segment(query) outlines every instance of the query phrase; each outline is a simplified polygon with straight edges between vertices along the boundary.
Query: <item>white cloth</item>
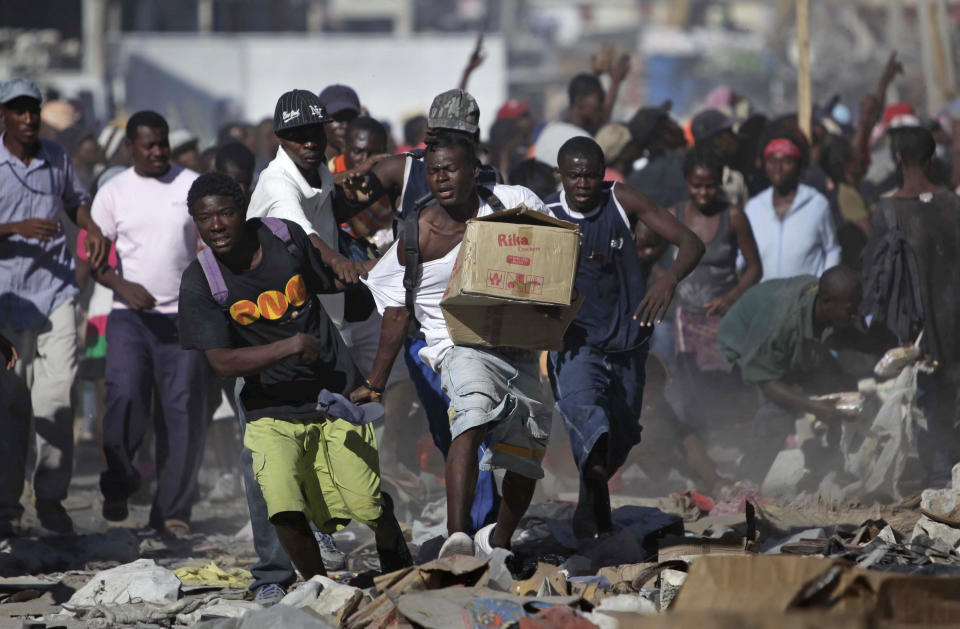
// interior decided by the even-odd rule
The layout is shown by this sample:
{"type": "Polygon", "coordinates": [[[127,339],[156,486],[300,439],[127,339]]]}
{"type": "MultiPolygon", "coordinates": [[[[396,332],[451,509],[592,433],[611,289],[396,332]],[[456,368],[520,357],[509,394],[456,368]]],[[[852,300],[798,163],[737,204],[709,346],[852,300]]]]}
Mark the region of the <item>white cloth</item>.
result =
{"type": "Polygon", "coordinates": [[[746,205],[745,212],[750,222],[758,247],[763,269],[762,281],[806,275],[821,276],[824,271],[840,263],[841,252],[827,199],[812,187],[800,184],[791,208],[781,221],[773,206],[773,188],[768,188],[749,200],[746,205]]]}
{"type": "MultiPolygon", "coordinates": [[[[439,365],[448,349],[453,346],[440,306],[460,248],[459,244],[442,258],[422,263],[422,271],[416,291],[414,307],[416,317],[419,322],[427,344],[420,352],[420,358],[434,370],[439,372],[439,365]]],[[[403,286],[404,267],[398,256],[398,242],[395,242],[370,272],[364,282],[370,289],[380,313],[389,307],[405,307],[405,290],[403,286]]],[[[494,185],[493,192],[507,210],[524,204],[528,209],[553,215],[530,189],[520,186],[494,185]]],[[[481,200],[478,216],[484,216],[493,213],[493,208],[481,200]]]]}
{"type": "MultiPolygon", "coordinates": [[[[311,186],[283,147],[278,147],[276,156],[261,173],[250,200],[247,212],[248,218],[269,216],[289,220],[299,225],[309,235],[317,235],[323,242],[334,250],[338,250],[338,227],[333,210],[333,195],[334,187],[333,176],[324,162],[318,168],[321,178],[321,189],[311,186]]],[[[338,329],[343,328],[344,298],[340,293],[317,295],[322,305],[338,329]]]]}
{"type": "MultiPolygon", "coordinates": [[[[171,314],[177,313],[180,282],[184,270],[196,257],[198,235],[187,206],[187,194],[193,182],[199,174],[171,163],[169,172],[161,177],[142,177],[131,167],[108,181],[98,192],[93,201],[91,212],[94,220],[107,238],[115,242],[120,271],[125,280],[140,284],[156,299],[156,306],[150,311],[171,314]]],[[[126,309],[127,305],[114,296],[113,308],[126,309]]]]}

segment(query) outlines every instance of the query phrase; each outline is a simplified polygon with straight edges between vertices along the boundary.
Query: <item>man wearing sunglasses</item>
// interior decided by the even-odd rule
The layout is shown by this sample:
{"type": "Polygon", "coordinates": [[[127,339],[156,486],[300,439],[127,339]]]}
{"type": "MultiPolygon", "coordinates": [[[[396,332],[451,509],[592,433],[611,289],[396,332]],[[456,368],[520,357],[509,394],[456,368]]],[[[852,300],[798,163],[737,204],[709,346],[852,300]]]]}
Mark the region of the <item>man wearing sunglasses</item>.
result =
{"type": "Polygon", "coordinates": [[[0,441],[0,460],[4,461],[0,475],[0,538],[17,534],[23,509],[20,504],[31,426],[35,426],[37,459],[33,482],[38,517],[44,528],[60,534],[72,533],[72,521],[61,503],[67,496],[72,470],[73,440],[70,390],[76,371],[75,279],[74,259],[67,247],[62,218],[63,213],[89,233],[84,243],[92,266],[103,265],[110,246],[90,216],[90,197],[77,175],[68,153],[59,144],[39,138],[41,95],[35,83],[17,78],[0,85],[0,116],[5,130],[0,137],[0,334],[11,340],[21,356],[14,370],[0,374],[0,426],[5,438],[0,441]]]}

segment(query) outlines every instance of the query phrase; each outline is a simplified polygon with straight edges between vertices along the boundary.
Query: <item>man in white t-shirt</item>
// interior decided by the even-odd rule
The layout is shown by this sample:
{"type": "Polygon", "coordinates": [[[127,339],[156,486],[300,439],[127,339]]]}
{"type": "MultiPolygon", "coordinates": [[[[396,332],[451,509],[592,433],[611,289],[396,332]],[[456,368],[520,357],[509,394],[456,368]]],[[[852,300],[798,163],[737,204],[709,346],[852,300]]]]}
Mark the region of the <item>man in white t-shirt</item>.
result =
{"type": "MultiPolygon", "coordinates": [[[[468,219],[523,204],[529,209],[548,213],[540,200],[531,190],[518,186],[479,187],[476,181],[479,166],[473,142],[462,134],[438,132],[428,146],[425,158],[427,182],[435,201],[419,214],[419,246],[422,270],[414,295],[414,311],[428,344],[419,353],[424,362],[441,374],[443,391],[448,397],[452,441],[446,465],[447,515],[449,536],[441,550],[440,557],[461,554],[488,556],[494,547],[509,548],[511,535],[529,505],[537,479],[543,477],[541,462],[549,437],[552,404],[543,404],[539,379],[538,352],[508,348],[480,348],[453,345],[439,306],[455,263],[468,219]],[[471,525],[470,512],[478,470],[478,448],[485,440],[489,447],[480,464],[481,469],[505,468],[501,504],[496,522],[480,529],[473,540],[468,533],[471,525]]],[[[402,236],[369,272],[366,282],[384,319],[377,356],[366,384],[352,393],[354,401],[379,399],[390,368],[403,345],[411,313],[406,309],[402,236]]]]}
{"type": "Polygon", "coordinates": [[[107,266],[98,271],[97,281],[114,291],[114,305],[107,322],[107,347],[102,445],[107,466],[100,479],[105,520],[122,521],[128,517],[127,499],[140,487],[140,476],[133,461],[151,415],[155,418],[157,488],[150,516],[150,525],[163,532],[181,535],[189,532],[189,520],[206,433],[205,402],[208,371],[202,352],[181,349],[178,336],[178,302],[180,277],[196,256],[198,236],[186,204],[187,192],[198,174],[171,163],[167,124],[163,117],[152,111],[140,111],[131,116],[126,127],[126,145],[135,165],[103,185],[93,202],[92,215],[106,237],[115,242],[119,265],[118,272],[107,266]]]}

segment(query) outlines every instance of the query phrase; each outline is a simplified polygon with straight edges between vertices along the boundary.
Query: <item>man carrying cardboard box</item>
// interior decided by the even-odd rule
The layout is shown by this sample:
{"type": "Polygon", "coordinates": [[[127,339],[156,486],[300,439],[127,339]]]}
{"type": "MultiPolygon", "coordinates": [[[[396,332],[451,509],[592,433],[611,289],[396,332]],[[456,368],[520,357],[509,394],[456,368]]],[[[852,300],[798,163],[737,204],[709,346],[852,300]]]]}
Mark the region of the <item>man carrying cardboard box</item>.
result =
{"type": "Polygon", "coordinates": [[[586,299],[566,332],[562,350],[550,353],[549,372],[557,404],[569,434],[574,457],[580,472],[580,494],[573,522],[574,533],[582,539],[613,530],[607,482],[626,459],[631,448],[640,441],[640,418],[649,340],[654,322],[659,323],[666,311],[678,282],[694,268],[705,250],[702,241],[684,225],[637,190],[624,185],[603,183],[605,164],[601,148],[592,138],[578,137],[567,141],[559,150],[558,161],[563,190],[545,198],[546,206],[556,217],[579,225],[582,235],[580,261],[575,287],[586,299]],[[647,268],[639,259],[630,226],[640,222],[680,249],[674,262],[654,284],[647,289],[647,268]]]}
{"type": "Polygon", "coordinates": [[[449,535],[440,552],[440,557],[458,554],[489,556],[494,547],[509,548],[510,538],[532,498],[536,480],[544,475],[540,464],[549,436],[551,405],[540,402],[537,353],[526,350],[453,346],[440,306],[456,262],[468,219],[523,205],[532,210],[546,212],[542,203],[531,190],[518,186],[480,186],[476,183],[479,164],[473,142],[461,134],[438,132],[428,146],[425,158],[427,181],[435,200],[420,213],[418,221],[420,269],[408,301],[405,286],[405,239],[403,234],[370,272],[366,281],[383,315],[380,346],[369,380],[350,395],[354,403],[378,399],[393,361],[403,346],[411,315],[418,319],[427,342],[419,357],[441,375],[444,393],[450,398],[449,416],[453,440],[446,461],[447,514],[449,535]],[[479,466],[484,469],[504,468],[503,495],[496,522],[479,530],[473,540],[470,536],[470,511],[478,470],[478,447],[485,439],[489,447],[479,466]]]}

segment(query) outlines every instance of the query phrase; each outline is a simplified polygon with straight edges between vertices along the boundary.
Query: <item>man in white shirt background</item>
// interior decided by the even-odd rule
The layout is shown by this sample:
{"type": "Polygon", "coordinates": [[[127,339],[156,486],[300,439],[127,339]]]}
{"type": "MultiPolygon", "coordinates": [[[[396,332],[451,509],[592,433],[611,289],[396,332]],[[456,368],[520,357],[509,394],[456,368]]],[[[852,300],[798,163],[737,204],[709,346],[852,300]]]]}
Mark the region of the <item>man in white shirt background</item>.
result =
{"type": "Polygon", "coordinates": [[[813,188],[799,182],[808,157],[808,150],[802,138],[784,134],[769,139],[762,152],[764,169],[771,186],[747,201],[745,209],[756,239],[763,267],[762,281],[806,275],[821,276],[824,271],[840,264],[841,252],[828,200],[813,188]]]}
{"type": "Polygon", "coordinates": [[[149,525],[167,534],[181,535],[189,533],[189,519],[206,436],[206,393],[209,370],[201,351],[180,349],[178,330],[178,299],[181,274],[196,256],[198,236],[186,204],[187,192],[198,174],[171,163],[167,121],[154,111],[141,111],[131,115],[126,128],[126,145],[135,165],[116,176],[99,190],[92,207],[92,215],[106,238],[115,241],[119,265],[118,271],[106,266],[97,271],[97,281],[114,291],[114,305],[108,319],[104,414],[102,444],[107,466],[100,479],[104,518],[115,522],[128,518],[127,500],[139,487],[141,480],[133,459],[144,438],[146,422],[153,415],[155,422],[157,488],[150,515],[149,525]]]}

